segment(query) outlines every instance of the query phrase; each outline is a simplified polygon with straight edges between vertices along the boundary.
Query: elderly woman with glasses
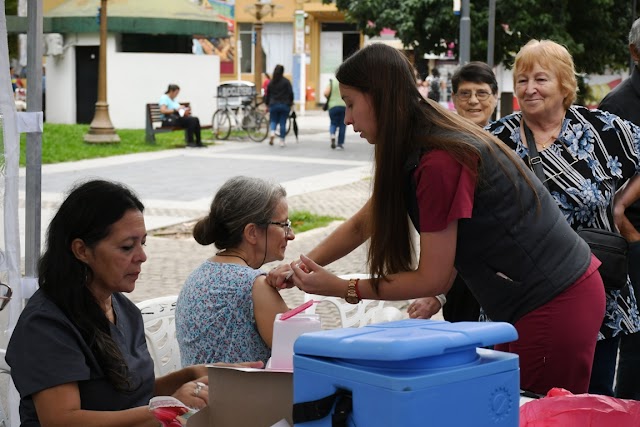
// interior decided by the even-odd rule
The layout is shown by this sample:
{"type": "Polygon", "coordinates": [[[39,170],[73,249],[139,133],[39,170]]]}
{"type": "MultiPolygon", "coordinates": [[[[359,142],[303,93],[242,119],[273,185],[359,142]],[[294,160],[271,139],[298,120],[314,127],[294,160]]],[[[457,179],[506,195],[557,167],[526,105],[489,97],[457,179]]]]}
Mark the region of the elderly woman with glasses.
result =
{"type": "MultiPolygon", "coordinates": [[[[494,72],[488,64],[474,60],[457,69],[452,77],[453,102],[457,113],[480,127],[484,127],[488,125],[497,105],[498,84],[494,72]]],[[[409,305],[408,310],[411,318],[430,318],[441,309],[445,320],[453,322],[462,321],[477,321],[480,317],[480,305],[463,280],[458,274],[446,296],[440,295],[436,297],[418,298],[409,305]]]]}
{"type": "MultiPolygon", "coordinates": [[[[630,241],[636,231],[624,214],[625,208],[640,197],[640,128],[607,112],[572,105],[576,98],[577,88],[576,75],[572,57],[565,47],[550,40],[531,40],[517,53],[513,71],[514,87],[521,111],[502,118],[489,126],[489,130],[517,153],[529,167],[531,163],[542,165],[539,177],[566,219],[573,229],[594,228],[610,231],[619,228],[622,235],[630,241]],[[538,156],[529,155],[534,146],[538,156]],[[623,189],[617,191],[626,180],[630,180],[623,189]]],[[[617,347],[621,335],[637,332],[640,326],[637,303],[631,283],[627,280],[628,285],[621,289],[606,291],[606,311],[598,338],[589,388],[590,393],[613,395],[612,389],[616,365],[617,347]]],[[[578,319],[585,313],[575,312],[571,315],[578,319]]]]}
{"type": "Polygon", "coordinates": [[[496,79],[492,69],[486,63],[474,61],[466,64],[458,69],[454,74],[452,78],[453,101],[457,113],[463,117],[482,127],[488,125],[495,110],[497,105],[497,99],[498,87],[496,79]]]}
{"type": "Polygon", "coordinates": [[[193,235],[196,241],[202,245],[214,244],[218,251],[190,274],[178,298],[176,310],[176,330],[183,366],[204,363],[255,360],[266,362],[270,357],[275,314],[287,311],[287,306],[278,292],[266,283],[265,272],[258,270],[263,264],[277,260],[283,260],[287,243],[295,238],[288,215],[288,206],[284,188],[257,178],[239,176],[229,179],[217,192],[211,205],[209,214],[194,226],[193,235]]]}

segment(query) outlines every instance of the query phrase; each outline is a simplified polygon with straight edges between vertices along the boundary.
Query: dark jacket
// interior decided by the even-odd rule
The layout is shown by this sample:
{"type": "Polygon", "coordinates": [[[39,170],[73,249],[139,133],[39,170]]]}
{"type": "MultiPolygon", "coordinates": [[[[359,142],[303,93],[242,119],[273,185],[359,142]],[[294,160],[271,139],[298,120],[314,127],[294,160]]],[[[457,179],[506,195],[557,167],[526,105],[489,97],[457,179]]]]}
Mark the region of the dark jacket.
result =
{"type": "Polygon", "coordinates": [[[598,107],[598,109],[609,112],[640,126],[640,71],[637,64],[632,71],[631,75],[605,96],[598,107]]]}
{"type": "Polygon", "coordinates": [[[291,106],[293,103],[293,90],[290,81],[286,78],[282,77],[279,81],[275,82],[271,80],[267,88],[267,93],[265,97],[264,101],[266,105],[271,105],[279,103],[291,106]]]}
{"type": "MultiPolygon", "coordinates": [[[[640,126],[640,70],[637,64],[632,71],[631,76],[625,80],[605,96],[598,107],[600,110],[607,111],[640,126]]],[[[640,200],[634,203],[626,209],[625,214],[635,228],[640,229],[640,200]]]]}
{"type": "MultiPolygon", "coordinates": [[[[477,141],[470,140],[482,153],[471,219],[459,219],[455,266],[459,274],[492,320],[514,323],[526,314],[550,301],[557,295],[569,287],[585,273],[591,261],[591,253],[587,244],[572,230],[549,193],[527,167],[523,168],[538,192],[538,198],[519,174],[515,166],[497,146],[491,150],[497,154],[498,162],[490,155],[489,148],[477,141]]],[[[415,181],[410,179],[412,199],[408,200],[410,215],[416,227],[420,211],[410,212],[418,207],[415,197],[415,181]]]]}

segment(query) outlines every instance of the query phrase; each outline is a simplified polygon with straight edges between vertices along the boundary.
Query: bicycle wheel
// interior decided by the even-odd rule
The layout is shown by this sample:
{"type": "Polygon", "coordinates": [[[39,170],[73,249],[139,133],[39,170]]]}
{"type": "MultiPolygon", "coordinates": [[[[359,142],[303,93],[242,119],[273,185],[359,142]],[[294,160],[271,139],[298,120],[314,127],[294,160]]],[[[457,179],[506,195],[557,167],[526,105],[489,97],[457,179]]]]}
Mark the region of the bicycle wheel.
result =
{"type": "Polygon", "coordinates": [[[230,119],[229,114],[226,110],[220,109],[213,114],[212,120],[212,128],[213,138],[221,140],[226,140],[229,136],[231,132],[231,117],[230,119]]]}
{"type": "Polygon", "coordinates": [[[253,110],[247,115],[243,119],[243,127],[246,131],[250,139],[257,142],[261,142],[267,137],[269,130],[269,123],[267,117],[263,114],[258,111],[253,110]]]}

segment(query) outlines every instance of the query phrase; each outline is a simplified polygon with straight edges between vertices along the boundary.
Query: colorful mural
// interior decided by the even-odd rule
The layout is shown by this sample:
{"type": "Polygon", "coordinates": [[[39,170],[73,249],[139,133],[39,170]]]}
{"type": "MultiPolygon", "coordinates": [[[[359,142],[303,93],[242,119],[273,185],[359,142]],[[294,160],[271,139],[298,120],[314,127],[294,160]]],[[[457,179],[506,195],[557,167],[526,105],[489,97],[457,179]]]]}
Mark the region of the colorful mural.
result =
{"type": "Polygon", "coordinates": [[[236,54],[234,45],[236,28],[235,21],[235,0],[208,0],[208,2],[204,2],[205,7],[217,12],[219,18],[227,22],[228,30],[228,37],[208,38],[201,36],[194,36],[194,53],[201,54],[216,55],[220,57],[220,74],[234,74],[236,54]]]}

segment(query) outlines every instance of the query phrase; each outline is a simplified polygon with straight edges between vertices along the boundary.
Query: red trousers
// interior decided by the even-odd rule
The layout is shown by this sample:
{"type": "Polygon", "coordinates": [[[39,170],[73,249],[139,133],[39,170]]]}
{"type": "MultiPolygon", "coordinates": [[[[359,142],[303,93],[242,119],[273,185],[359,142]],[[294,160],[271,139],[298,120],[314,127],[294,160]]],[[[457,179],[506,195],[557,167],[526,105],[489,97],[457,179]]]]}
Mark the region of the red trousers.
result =
{"type": "Polygon", "coordinates": [[[598,332],[602,324],[605,312],[605,295],[603,282],[597,269],[601,263],[594,256],[587,271],[571,286],[549,302],[524,316],[514,324],[520,339],[511,343],[496,345],[496,350],[519,354],[521,389],[545,395],[552,387],[564,388],[576,394],[587,392],[589,384],[598,332]]]}

